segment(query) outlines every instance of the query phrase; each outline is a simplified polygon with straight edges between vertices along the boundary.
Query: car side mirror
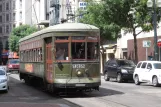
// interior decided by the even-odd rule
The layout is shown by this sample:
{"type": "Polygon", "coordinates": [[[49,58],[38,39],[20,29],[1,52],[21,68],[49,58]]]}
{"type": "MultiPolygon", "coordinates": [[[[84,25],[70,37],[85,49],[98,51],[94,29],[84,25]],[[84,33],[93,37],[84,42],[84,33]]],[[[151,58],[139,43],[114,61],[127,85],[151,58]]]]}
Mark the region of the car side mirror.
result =
{"type": "Polygon", "coordinates": [[[147,69],[151,70],[152,68],[151,67],[147,67],[147,69]]]}

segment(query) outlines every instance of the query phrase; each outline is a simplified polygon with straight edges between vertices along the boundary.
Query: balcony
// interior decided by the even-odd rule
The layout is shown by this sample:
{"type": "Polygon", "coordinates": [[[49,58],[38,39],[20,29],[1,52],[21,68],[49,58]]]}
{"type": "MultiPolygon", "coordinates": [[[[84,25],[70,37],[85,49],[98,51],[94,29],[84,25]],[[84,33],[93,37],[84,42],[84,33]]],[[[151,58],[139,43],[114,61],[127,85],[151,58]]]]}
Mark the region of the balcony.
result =
{"type": "Polygon", "coordinates": [[[59,4],[59,0],[50,0],[50,7],[54,7],[59,4]]]}

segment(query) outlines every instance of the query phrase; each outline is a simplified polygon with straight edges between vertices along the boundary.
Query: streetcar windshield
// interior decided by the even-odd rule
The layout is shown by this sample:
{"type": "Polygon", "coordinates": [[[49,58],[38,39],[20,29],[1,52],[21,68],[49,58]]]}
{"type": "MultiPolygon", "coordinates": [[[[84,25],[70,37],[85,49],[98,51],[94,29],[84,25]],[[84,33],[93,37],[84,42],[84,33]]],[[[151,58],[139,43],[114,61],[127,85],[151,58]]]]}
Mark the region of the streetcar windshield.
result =
{"type": "Polygon", "coordinates": [[[99,48],[98,37],[96,36],[91,37],[81,36],[72,36],[70,40],[69,37],[56,37],[55,46],[55,55],[54,55],[56,60],[60,60],[65,61],[65,60],[67,61],[72,59],[74,61],[80,61],[93,60],[98,59],[99,48]],[[69,57],[71,54],[71,59],[69,59],[69,57]]]}
{"type": "Polygon", "coordinates": [[[99,50],[98,46],[99,48],[98,44],[97,37],[87,37],[87,40],[86,37],[72,37],[71,50],[72,50],[71,54],[72,52],[72,59],[75,60],[87,60],[85,59],[89,60],[98,59],[98,50],[99,50]]]}

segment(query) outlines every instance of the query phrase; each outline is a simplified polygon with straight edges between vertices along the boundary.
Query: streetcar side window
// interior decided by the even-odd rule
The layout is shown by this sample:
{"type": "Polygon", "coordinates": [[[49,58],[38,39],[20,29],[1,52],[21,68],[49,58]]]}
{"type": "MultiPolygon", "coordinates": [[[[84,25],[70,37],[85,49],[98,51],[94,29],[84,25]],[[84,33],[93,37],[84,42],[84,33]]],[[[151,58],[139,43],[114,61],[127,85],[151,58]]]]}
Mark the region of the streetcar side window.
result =
{"type": "Polygon", "coordinates": [[[98,42],[87,42],[87,59],[90,59],[88,60],[93,59],[97,59],[98,57],[98,49],[99,51],[98,46],[98,42]]]}

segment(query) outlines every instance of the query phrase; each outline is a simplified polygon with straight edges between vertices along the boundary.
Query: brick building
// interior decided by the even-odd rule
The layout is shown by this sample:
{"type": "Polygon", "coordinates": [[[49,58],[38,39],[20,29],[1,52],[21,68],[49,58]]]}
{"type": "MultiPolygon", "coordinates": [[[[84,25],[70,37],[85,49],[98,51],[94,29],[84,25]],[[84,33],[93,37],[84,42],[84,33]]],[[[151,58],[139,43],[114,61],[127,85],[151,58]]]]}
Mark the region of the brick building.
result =
{"type": "MultiPolygon", "coordinates": [[[[151,45],[147,50],[148,53],[147,54],[148,57],[153,57],[154,53],[154,37],[146,37],[144,38],[138,38],[137,40],[138,54],[138,61],[145,60],[146,60],[146,49],[147,48],[143,47],[143,41],[147,40],[151,41],[151,45]]],[[[131,39],[127,41],[128,56],[128,59],[134,60],[135,56],[134,55],[134,43],[133,39],[131,39]]],[[[161,39],[161,36],[158,36],[158,39],[161,39]]]]}

